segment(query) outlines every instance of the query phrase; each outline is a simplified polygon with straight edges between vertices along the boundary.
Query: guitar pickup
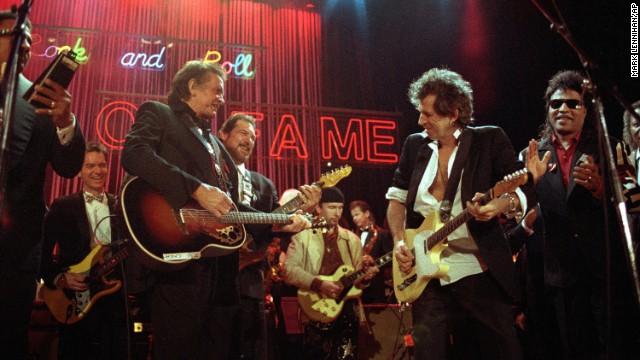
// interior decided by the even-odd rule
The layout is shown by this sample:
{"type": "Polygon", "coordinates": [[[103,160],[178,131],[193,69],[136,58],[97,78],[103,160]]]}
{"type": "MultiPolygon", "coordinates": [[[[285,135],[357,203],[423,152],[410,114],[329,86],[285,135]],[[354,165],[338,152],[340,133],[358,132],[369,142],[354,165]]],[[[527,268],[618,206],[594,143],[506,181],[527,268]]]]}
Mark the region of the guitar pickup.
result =
{"type": "Polygon", "coordinates": [[[417,274],[415,274],[410,277],[404,280],[401,284],[397,285],[397,288],[400,290],[404,290],[417,280],[417,274]]]}

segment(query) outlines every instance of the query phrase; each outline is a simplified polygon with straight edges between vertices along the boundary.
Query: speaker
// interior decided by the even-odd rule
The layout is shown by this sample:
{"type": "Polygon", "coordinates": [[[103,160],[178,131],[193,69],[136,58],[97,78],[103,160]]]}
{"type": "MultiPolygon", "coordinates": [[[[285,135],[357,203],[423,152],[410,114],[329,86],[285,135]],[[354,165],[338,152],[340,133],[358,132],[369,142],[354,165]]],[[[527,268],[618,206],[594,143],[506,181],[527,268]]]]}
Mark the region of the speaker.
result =
{"type": "Polygon", "coordinates": [[[412,315],[410,306],[402,306],[394,304],[368,304],[363,306],[368,325],[360,328],[358,357],[362,360],[371,359],[379,360],[398,359],[414,359],[413,354],[413,346],[407,347],[405,343],[405,336],[411,336],[412,328],[412,315]]]}

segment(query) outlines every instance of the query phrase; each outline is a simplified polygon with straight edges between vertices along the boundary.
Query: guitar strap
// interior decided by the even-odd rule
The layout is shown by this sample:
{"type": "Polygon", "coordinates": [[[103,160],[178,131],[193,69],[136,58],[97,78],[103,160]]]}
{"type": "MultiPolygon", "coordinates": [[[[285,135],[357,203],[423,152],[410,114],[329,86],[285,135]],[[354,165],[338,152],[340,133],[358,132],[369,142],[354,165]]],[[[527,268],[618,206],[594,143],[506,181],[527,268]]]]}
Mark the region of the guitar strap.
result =
{"type": "Polygon", "coordinates": [[[459,183],[462,171],[470,150],[472,141],[472,134],[471,130],[464,128],[459,138],[458,149],[446,187],[442,202],[440,208],[440,219],[442,223],[446,222],[450,219],[452,207],[459,183]]]}

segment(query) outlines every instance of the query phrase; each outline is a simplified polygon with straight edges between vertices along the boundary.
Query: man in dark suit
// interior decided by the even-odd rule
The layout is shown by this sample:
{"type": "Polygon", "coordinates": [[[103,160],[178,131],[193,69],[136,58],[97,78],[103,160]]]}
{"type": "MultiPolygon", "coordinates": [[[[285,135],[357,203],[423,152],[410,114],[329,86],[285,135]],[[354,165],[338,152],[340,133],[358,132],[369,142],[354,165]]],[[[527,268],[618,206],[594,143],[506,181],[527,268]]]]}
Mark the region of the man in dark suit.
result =
{"type": "MultiPolygon", "coordinates": [[[[591,94],[583,90],[583,76],[575,71],[560,71],[551,78],[545,93],[546,120],[540,134],[539,142],[532,141],[527,152],[522,154],[528,163],[546,153],[550,154],[548,170],[535,177],[539,198],[540,211],[544,224],[543,260],[544,264],[544,281],[553,297],[562,353],[566,359],[598,359],[604,356],[616,359],[636,358],[638,354],[638,322],[637,305],[630,287],[631,283],[625,261],[614,210],[610,202],[606,201],[602,165],[598,158],[598,141],[595,118],[589,115],[588,105],[591,101],[591,94]],[[611,303],[606,300],[607,281],[610,281],[611,303]],[[607,327],[606,314],[611,314],[611,328],[607,327]],[[609,239],[609,253],[607,253],[605,239],[609,239]],[[608,234],[605,225],[608,220],[610,227],[608,234]],[[609,207],[607,219],[604,206],[609,207]],[[607,271],[612,275],[607,279],[607,271]]],[[[615,162],[620,165],[627,161],[625,153],[617,140],[611,138],[615,156],[625,154],[615,162]]]]}
{"type": "Polygon", "coordinates": [[[426,131],[409,136],[405,142],[393,183],[387,194],[390,201],[387,216],[397,249],[395,255],[401,271],[410,272],[414,259],[419,267],[426,261],[419,256],[415,258],[404,245],[405,228],[418,228],[426,217],[437,211],[458,215],[466,208],[474,218],[451,233],[448,238],[448,247],[442,252],[440,261],[450,266],[448,272],[440,279],[431,280],[413,305],[413,335],[416,359],[445,359],[452,355],[448,346],[453,333],[453,351],[468,349],[472,340],[477,341],[472,353],[462,354],[462,358],[473,355],[488,359],[520,359],[521,352],[513,325],[511,306],[519,296],[518,286],[509,248],[496,215],[504,213],[511,217],[535,203],[535,194],[531,185],[523,185],[515,191],[493,199],[485,204],[478,204],[480,192],[485,192],[505,176],[523,168],[523,164],[517,161],[513,148],[503,131],[495,127],[469,127],[473,110],[471,86],[459,74],[445,69],[434,68],[426,72],[410,86],[409,97],[420,113],[418,123],[426,131]],[[446,200],[449,206],[440,206],[446,200]]]}
{"type": "MultiPolygon", "coordinates": [[[[220,141],[210,133],[210,121],[215,118],[217,109],[224,104],[224,83],[227,73],[218,65],[195,60],[187,62],[175,75],[168,98],[168,105],[158,102],[145,102],[140,106],[131,130],[127,136],[122,155],[122,165],[129,174],[138,176],[161,194],[174,209],[181,209],[191,199],[215,217],[227,214],[237,204],[240,209],[251,210],[238,201],[238,176],[236,166],[220,141]]],[[[238,253],[234,252],[229,255],[193,260],[183,269],[176,271],[151,271],[139,266],[132,278],[137,291],[148,290],[153,334],[154,355],[155,359],[206,359],[219,352],[214,341],[218,331],[214,317],[216,307],[236,304],[239,299],[237,276],[238,272],[238,253]]],[[[291,224],[269,226],[261,225],[247,226],[247,232],[257,239],[271,237],[273,231],[297,232],[310,224],[301,215],[291,215],[291,224]]]]}
{"type": "MultiPolygon", "coordinates": [[[[220,345],[217,349],[224,349],[227,345],[229,352],[217,352],[220,359],[266,359],[268,352],[266,346],[266,323],[264,303],[265,295],[263,270],[265,266],[264,257],[267,246],[271,243],[272,238],[265,239],[256,239],[240,251],[240,261],[241,269],[239,275],[240,301],[238,305],[218,308],[215,318],[218,324],[219,334],[215,339],[220,345]],[[243,261],[246,255],[254,258],[256,254],[251,252],[263,253],[262,257],[255,258],[251,263],[243,261]]],[[[238,168],[238,195],[241,202],[262,212],[271,212],[279,208],[277,191],[272,181],[259,173],[247,169],[245,165],[252,153],[257,139],[255,131],[256,125],[255,119],[247,114],[237,113],[228,118],[222,125],[218,133],[223,144],[238,168]]],[[[303,210],[312,210],[320,199],[321,187],[304,185],[300,189],[306,200],[303,210]]]]}
{"type": "MultiPolygon", "coordinates": [[[[98,264],[103,261],[107,261],[117,249],[108,250],[110,244],[117,239],[117,233],[112,225],[112,216],[115,212],[115,196],[105,192],[105,184],[108,171],[106,158],[108,153],[104,145],[89,142],[87,146],[83,165],[80,175],[83,185],[82,190],[70,195],[57,198],[53,203],[44,223],[41,275],[47,288],[69,290],[75,292],[78,303],[91,304],[89,312],[77,323],[68,325],[61,321],[59,332],[58,355],[59,359],[127,359],[127,329],[125,295],[122,289],[109,295],[99,293],[110,288],[97,286],[102,280],[88,277],[89,273],[76,273],[69,271],[69,267],[81,263],[97,246],[101,249],[98,254],[93,255],[91,262],[98,264]]],[[[123,274],[118,265],[110,277],[122,280],[123,274]]]]}
{"type": "MultiPolygon", "coordinates": [[[[376,259],[393,250],[393,240],[389,231],[377,226],[374,216],[367,202],[360,200],[356,200],[349,203],[349,208],[352,219],[356,228],[354,232],[361,240],[363,249],[364,262],[370,264],[376,259]]],[[[383,271],[383,276],[378,276],[373,279],[370,286],[363,290],[362,302],[366,304],[379,303],[393,303],[393,292],[392,285],[386,287],[385,283],[392,284],[391,270],[391,266],[386,266],[383,271]]]]}
{"type": "MultiPolygon", "coordinates": [[[[45,173],[49,163],[58,175],[73,178],[81,168],[84,154],[84,140],[79,126],[71,112],[71,95],[57,83],[48,81],[45,86],[38,86],[32,100],[45,106],[38,109],[21,98],[32,84],[21,73],[18,77],[17,91],[7,150],[8,154],[4,168],[6,183],[2,199],[2,217],[0,233],[0,309],[0,353],[4,357],[14,359],[26,359],[28,355],[27,332],[33,300],[35,296],[38,266],[40,261],[42,222],[46,208],[43,200],[45,173]]],[[[0,60],[3,69],[7,62],[14,34],[12,30],[17,14],[9,11],[0,11],[0,60]]],[[[25,41],[20,45],[17,69],[20,74],[30,59],[31,24],[27,22],[25,41]]]]}

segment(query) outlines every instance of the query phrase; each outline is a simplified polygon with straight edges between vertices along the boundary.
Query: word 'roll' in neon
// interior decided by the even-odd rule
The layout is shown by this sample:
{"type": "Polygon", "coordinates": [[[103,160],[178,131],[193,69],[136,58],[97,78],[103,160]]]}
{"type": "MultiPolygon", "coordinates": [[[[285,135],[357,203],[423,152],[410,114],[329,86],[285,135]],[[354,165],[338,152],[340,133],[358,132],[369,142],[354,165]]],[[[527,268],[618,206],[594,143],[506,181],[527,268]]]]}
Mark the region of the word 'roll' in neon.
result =
{"type": "MultiPolygon", "coordinates": [[[[228,61],[223,62],[220,64],[225,70],[228,75],[232,72],[238,77],[251,78],[255,75],[255,71],[249,69],[251,66],[253,58],[252,54],[239,53],[236,57],[235,61],[232,63],[228,61]]],[[[221,52],[213,50],[208,50],[205,56],[204,62],[213,63],[219,63],[222,58],[221,52]]]]}

